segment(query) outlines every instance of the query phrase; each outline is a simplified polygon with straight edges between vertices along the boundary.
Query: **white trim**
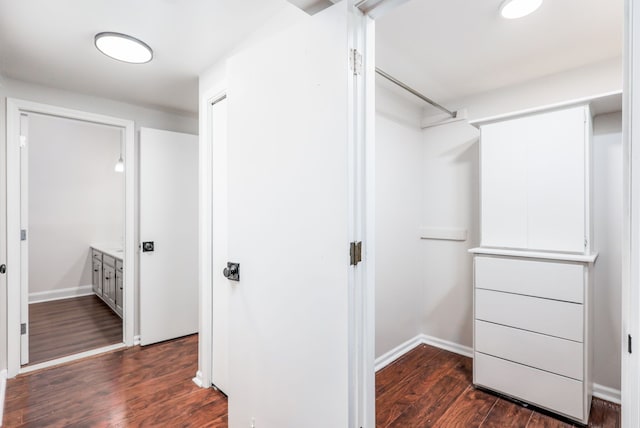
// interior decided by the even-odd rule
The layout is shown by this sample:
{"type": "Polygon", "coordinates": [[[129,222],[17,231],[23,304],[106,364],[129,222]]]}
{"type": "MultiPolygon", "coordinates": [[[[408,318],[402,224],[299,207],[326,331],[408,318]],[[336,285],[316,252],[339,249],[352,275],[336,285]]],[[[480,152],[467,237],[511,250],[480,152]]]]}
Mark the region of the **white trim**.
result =
{"type": "Polygon", "coordinates": [[[7,370],[5,369],[0,371],[0,426],[2,426],[3,420],[4,405],[5,401],[6,394],[7,374],[7,370]]]}
{"type": "Polygon", "coordinates": [[[19,328],[21,316],[20,276],[15,274],[20,270],[12,268],[21,266],[20,259],[20,242],[18,233],[11,233],[20,229],[20,204],[16,203],[20,198],[19,137],[20,113],[34,113],[67,118],[122,128],[125,153],[125,261],[124,277],[125,283],[123,336],[126,346],[133,346],[135,312],[136,254],[136,181],[137,165],[135,151],[135,129],[133,121],[119,118],[12,98],[7,98],[6,102],[7,132],[6,136],[7,208],[7,329],[7,361],[8,377],[12,378],[20,372],[20,349],[21,337],[19,328]]]}
{"type": "Polygon", "coordinates": [[[198,370],[194,378],[192,378],[192,380],[198,387],[203,388],[204,383],[203,381],[202,372],[198,370]]]}
{"type": "Polygon", "coordinates": [[[620,98],[622,94],[622,90],[618,90],[562,102],[535,107],[493,116],[470,120],[468,124],[478,127],[493,122],[516,118],[522,116],[549,111],[562,109],[574,106],[596,104],[596,110],[598,102],[606,103],[616,98],[620,98]]]}
{"type": "Polygon", "coordinates": [[[133,346],[139,346],[141,344],[141,340],[140,335],[135,335],[133,338],[133,346]]]}
{"type": "Polygon", "coordinates": [[[431,336],[423,334],[421,337],[422,343],[428,345],[432,346],[451,352],[461,355],[466,357],[473,358],[473,348],[453,342],[431,336]]]}
{"type": "Polygon", "coordinates": [[[594,397],[610,402],[617,404],[621,404],[621,390],[608,387],[595,383],[593,385],[593,397],[594,397]]]}
{"type": "Polygon", "coordinates": [[[92,284],[75,287],[37,292],[29,293],[29,297],[28,300],[29,304],[34,303],[38,303],[79,297],[93,295],[92,284]]]}
{"type": "Polygon", "coordinates": [[[421,334],[416,336],[397,346],[379,357],[375,359],[375,371],[377,372],[387,366],[394,362],[418,346],[422,344],[421,334]]]}
{"type": "Polygon", "coordinates": [[[638,404],[640,397],[640,356],[637,351],[629,355],[626,348],[628,334],[633,337],[636,350],[640,334],[640,256],[640,199],[638,195],[640,191],[640,152],[638,136],[640,136],[640,84],[635,83],[640,77],[640,33],[635,27],[640,25],[640,7],[637,7],[637,0],[625,0],[625,11],[624,81],[623,108],[623,170],[624,184],[623,199],[624,209],[622,259],[621,315],[622,321],[621,342],[622,346],[621,365],[621,419],[623,428],[634,428],[640,426],[640,408],[638,404]]]}
{"type": "Polygon", "coordinates": [[[124,343],[119,343],[75,354],[40,363],[20,368],[19,373],[22,374],[28,373],[56,366],[66,363],[75,361],[89,357],[111,352],[116,350],[123,349],[127,347],[124,343]]]}
{"type": "Polygon", "coordinates": [[[453,342],[431,336],[424,334],[419,334],[414,337],[401,344],[377,358],[375,360],[375,370],[376,372],[389,365],[420,345],[428,345],[464,356],[469,358],[473,358],[473,348],[453,342]]]}
{"type": "Polygon", "coordinates": [[[468,252],[473,254],[490,255],[507,256],[525,258],[543,259],[550,260],[566,261],[588,263],[594,263],[598,256],[597,252],[588,255],[550,252],[541,252],[522,250],[517,250],[494,248],[478,247],[467,250],[468,252]]]}

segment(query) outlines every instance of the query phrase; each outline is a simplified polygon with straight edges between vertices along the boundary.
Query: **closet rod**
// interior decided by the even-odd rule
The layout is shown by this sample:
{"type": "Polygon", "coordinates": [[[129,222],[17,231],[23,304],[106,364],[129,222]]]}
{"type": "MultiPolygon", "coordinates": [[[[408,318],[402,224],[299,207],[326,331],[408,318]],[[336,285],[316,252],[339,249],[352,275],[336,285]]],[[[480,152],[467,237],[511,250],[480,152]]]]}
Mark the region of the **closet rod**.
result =
{"type": "Polygon", "coordinates": [[[456,118],[457,112],[453,112],[415,90],[382,70],[376,66],[376,73],[400,87],[404,89],[409,92],[415,96],[428,103],[440,110],[448,114],[453,118],[456,118]]]}

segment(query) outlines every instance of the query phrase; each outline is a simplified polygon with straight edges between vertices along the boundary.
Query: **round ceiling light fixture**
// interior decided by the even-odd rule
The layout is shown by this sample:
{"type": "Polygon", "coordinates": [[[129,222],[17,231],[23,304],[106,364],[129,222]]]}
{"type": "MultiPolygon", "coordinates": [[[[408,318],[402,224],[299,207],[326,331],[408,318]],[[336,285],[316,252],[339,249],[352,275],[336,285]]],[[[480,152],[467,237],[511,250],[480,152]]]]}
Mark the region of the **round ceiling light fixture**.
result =
{"type": "Polygon", "coordinates": [[[114,59],[125,62],[138,64],[150,62],[153,57],[153,51],[147,44],[138,39],[128,35],[114,32],[102,32],[95,35],[94,42],[97,49],[104,54],[114,59]]]}
{"type": "Polygon", "coordinates": [[[500,8],[500,12],[502,17],[508,19],[514,19],[521,18],[530,14],[537,10],[542,4],[543,0],[507,0],[502,3],[500,8]]]}

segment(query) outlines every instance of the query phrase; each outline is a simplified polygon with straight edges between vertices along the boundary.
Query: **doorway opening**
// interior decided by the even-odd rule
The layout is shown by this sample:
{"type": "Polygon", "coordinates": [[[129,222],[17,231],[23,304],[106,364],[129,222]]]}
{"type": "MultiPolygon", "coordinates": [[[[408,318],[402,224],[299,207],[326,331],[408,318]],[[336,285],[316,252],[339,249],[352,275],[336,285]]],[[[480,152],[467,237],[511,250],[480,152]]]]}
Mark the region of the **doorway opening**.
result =
{"type": "Polygon", "coordinates": [[[89,113],[15,99],[7,99],[8,251],[8,328],[8,371],[10,376],[133,344],[134,277],[134,168],[133,155],[133,122],[89,113]],[[123,172],[117,171],[116,165],[122,160],[123,172]]]}
{"type": "Polygon", "coordinates": [[[21,366],[28,366],[107,346],[122,343],[124,247],[124,177],[121,159],[122,128],[53,116],[31,113],[21,115],[22,140],[21,155],[21,217],[22,245],[27,247],[22,262],[28,266],[23,272],[21,286],[26,288],[28,305],[26,337],[29,352],[21,354],[21,366]]]}
{"type": "MultiPolygon", "coordinates": [[[[419,402],[432,403],[445,396],[428,396],[439,390],[454,398],[447,413],[431,415],[438,425],[454,424],[455,400],[477,400],[476,409],[483,409],[482,398],[471,385],[485,386],[581,422],[588,418],[592,392],[596,398],[620,404],[622,339],[620,314],[622,281],[623,165],[622,107],[624,2],[581,4],[581,16],[577,20],[567,4],[545,1],[539,10],[519,20],[502,19],[498,1],[476,2],[411,0],[376,18],[376,110],[375,209],[368,214],[376,219],[376,365],[382,386],[401,383],[414,386],[420,373],[424,395],[413,393],[414,401],[403,402],[406,413],[384,411],[397,404],[392,399],[403,394],[388,387],[378,387],[378,414],[400,419],[378,420],[378,424],[416,425],[410,415],[425,417],[426,408],[411,407],[419,402]],[[488,317],[479,313],[480,297],[518,299],[515,294],[527,294],[532,304],[571,298],[496,289],[496,283],[480,285],[470,249],[483,248],[483,260],[508,264],[515,260],[585,274],[579,298],[593,296],[582,308],[594,313],[575,322],[586,335],[579,337],[488,317]],[[542,140],[527,147],[528,169],[520,168],[506,149],[493,154],[502,161],[489,165],[489,153],[481,151],[487,125],[587,106],[588,111],[578,115],[580,130],[588,123],[594,124],[589,153],[577,169],[575,190],[557,198],[569,181],[570,169],[554,170],[569,146],[546,147],[542,140]],[[523,335],[528,328],[539,338],[560,337],[556,344],[578,343],[575,360],[586,367],[584,372],[573,373],[484,347],[480,335],[497,324],[492,339],[523,335]],[[552,373],[552,381],[572,377],[576,412],[563,409],[551,393],[542,398],[531,397],[531,386],[525,392],[478,377],[477,368],[488,361],[506,370],[507,359],[520,374],[525,366],[552,373]],[[416,369],[398,368],[383,372],[385,367],[417,347],[424,357],[413,356],[416,369]],[[560,240],[563,232],[578,230],[570,250],[564,242],[543,241],[547,232],[565,221],[569,225],[552,234],[560,240]],[[456,367],[440,376],[419,362],[435,356],[443,360],[440,367],[456,367]],[[496,235],[526,216],[527,243],[514,232],[496,235]],[[577,201],[577,217],[562,219],[571,209],[554,210],[570,201],[577,201]],[[544,171],[527,176],[527,188],[517,188],[516,177],[521,171],[544,171]],[[488,176],[505,165],[513,168],[513,176],[488,176]],[[515,193],[495,204],[506,192],[506,185],[513,186],[515,193]],[[531,196],[520,207],[512,208],[526,192],[531,196]],[[405,378],[388,379],[393,372],[406,374],[405,378]],[[564,253],[551,263],[548,253],[564,253]],[[584,260],[572,259],[568,252],[585,256],[584,260]],[[571,199],[576,193],[586,200],[571,199]],[[490,356],[479,361],[477,354],[490,356]]],[[[508,148],[513,149],[529,135],[515,133],[508,148]]],[[[504,406],[499,404],[491,416],[491,404],[484,415],[491,421],[504,406]]],[[[524,340],[511,347],[522,349],[524,340]]],[[[578,308],[573,300],[566,308],[578,308]]],[[[549,320],[553,311],[545,311],[549,320]]],[[[571,154],[569,160],[581,159],[571,154]]]]}

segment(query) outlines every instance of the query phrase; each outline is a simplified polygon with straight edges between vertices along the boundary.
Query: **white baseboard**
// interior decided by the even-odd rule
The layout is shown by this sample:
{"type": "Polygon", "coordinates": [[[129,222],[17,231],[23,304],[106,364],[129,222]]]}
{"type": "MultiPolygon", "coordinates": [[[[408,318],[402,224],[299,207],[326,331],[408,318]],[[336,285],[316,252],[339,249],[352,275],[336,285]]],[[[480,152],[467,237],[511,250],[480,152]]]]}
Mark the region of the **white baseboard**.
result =
{"type": "Polygon", "coordinates": [[[30,304],[35,303],[58,300],[71,298],[85,296],[93,294],[92,285],[83,285],[83,286],[61,289],[30,293],[28,299],[30,304]]]}
{"type": "Polygon", "coordinates": [[[621,391],[613,388],[608,387],[595,383],[593,385],[593,396],[597,398],[617,404],[621,404],[621,391]]]}
{"type": "Polygon", "coordinates": [[[141,344],[141,340],[140,335],[134,335],[133,340],[133,346],[139,346],[141,344]]]}
{"type": "Polygon", "coordinates": [[[419,335],[401,344],[377,358],[375,360],[375,370],[376,372],[380,370],[398,359],[421,344],[422,344],[421,337],[423,335],[419,335]]]}
{"type": "Polygon", "coordinates": [[[452,342],[423,334],[419,334],[382,355],[375,360],[375,370],[376,372],[387,366],[418,346],[424,344],[432,346],[461,355],[472,358],[473,354],[472,348],[452,342]]]}
{"type": "Polygon", "coordinates": [[[428,335],[421,334],[421,339],[422,343],[455,353],[466,357],[473,358],[473,348],[449,341],[441,339],[428,335]]]}
{"type": "Polygon", "coordinates": [[[195,376],[192,380],[198,387],[202,388],[204,384],[202,380],[202,375],[201,371],[198,370],[195,376]]]}
{"type": "Polygon", "coordinates": [[[7,375],[8,373],[6,369],[0,371],[0,426],[2,426],[3,418],[4,407],[6,392],[7,375]]]}

